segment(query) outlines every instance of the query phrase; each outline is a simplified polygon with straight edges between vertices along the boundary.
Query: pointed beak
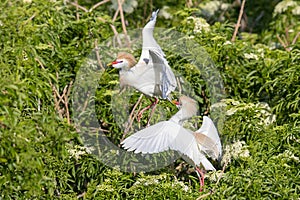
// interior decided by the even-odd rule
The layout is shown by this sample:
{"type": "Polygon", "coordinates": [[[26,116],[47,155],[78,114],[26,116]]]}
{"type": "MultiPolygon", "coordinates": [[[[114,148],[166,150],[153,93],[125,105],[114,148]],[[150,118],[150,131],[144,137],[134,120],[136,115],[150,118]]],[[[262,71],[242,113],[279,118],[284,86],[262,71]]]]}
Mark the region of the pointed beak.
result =
{"type": "Polygon", "coordinates": [[[107,64],[108,67],[112,66],[112,62],[110,63],[107,64]]]}
{"type": "Polygon", "coordinates": [[[107,64],[108,68],[109,67],[113,65],[119,63],[117,61],[113,61],[113,62],[107,64]]]}
{"type": "Polygon", "coordinates": [[[180,102],[179,102],[176,100],[172,100],[171,102],[178,107],[179,105],[180,107],[180,102]]]}

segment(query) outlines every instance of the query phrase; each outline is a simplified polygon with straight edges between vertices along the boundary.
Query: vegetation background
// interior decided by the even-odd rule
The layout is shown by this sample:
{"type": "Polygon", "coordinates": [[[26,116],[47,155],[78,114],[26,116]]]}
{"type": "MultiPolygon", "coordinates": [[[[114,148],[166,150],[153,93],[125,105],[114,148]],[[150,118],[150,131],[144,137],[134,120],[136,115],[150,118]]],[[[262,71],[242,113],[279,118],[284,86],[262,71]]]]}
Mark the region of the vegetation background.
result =
{"type": "MultiPolygon", "coordinates": [[[[97,1],[91,0],[2,0],[0,6],[0,142],[0,199],[202,199],[299,199],[300,189],[300,112],[300,42],[300,2],[295,0],[225,1],[196,0],[159,1],[151,0],[128,0],[124,1],[110,0],[97,1]],[[222,77],[226,91],[226,97],[212,107],[225,109],[226,120],[223,127],[219,129],[223,145],[224,155],[217,172],[206,174],[206,185],[203,192],[199,192],[199,186],[196,174],[184,161],[178,160],[172,165],[150,173],[126,173],[114,168],[107,167],[85,148],[73,122],[70,97],[76,73],[85,62],[88,55],[97,45],[118,33],[126,34],[126,29],[142,28],[148,19],[152,10],[161,8],[156,27],[170,28],[190,36],[209,53],[222,77]],[[235,34],[235,29],[240,14],[241,25],[235,34]],[[227,167],[222,171],[224,163],[227,167]]],[[[110,106],[112,95],[111,89],[118,85],[118,70],[108,69],[103,72],[96,98],[100,102],[98,119],[107,136],[117,145],[124,134],[114,120],[110,106]]],[[[167,57],[172,67],[182,70],[193,84],[192,86],[200,98],[198,99],[202,115],[209,104],[209,93],[205,94],[205,84],[199,75],[188,67],[189,63],[176,57],[176,52],[167,52],[167,57]]],[[[168,116],[177,111],[169,105],[168,116]]],[[[164,101],[160,106],[167,106],[164,101]]],[[[101,70],[99,62],[96,66],[101,70]]]]}

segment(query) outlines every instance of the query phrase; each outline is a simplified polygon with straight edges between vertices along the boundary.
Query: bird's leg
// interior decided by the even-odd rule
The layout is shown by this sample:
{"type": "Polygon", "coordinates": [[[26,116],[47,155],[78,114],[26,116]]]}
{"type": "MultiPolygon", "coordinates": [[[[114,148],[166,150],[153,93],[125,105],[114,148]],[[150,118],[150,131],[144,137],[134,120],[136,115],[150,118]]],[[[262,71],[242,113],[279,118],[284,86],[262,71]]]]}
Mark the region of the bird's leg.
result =
{"type": "Polygon", "coordinates": [[[158,102],[158,98],[154,97],[155,99],[155,101],[152,101],[150,98],[151,104],[146,107],[139,112],[138,115],[138,122],[140,122],[140,118],[141,119],[144,112],[149,109],[153,106],[157,104],[158,102]]]}
{"type": "Polygon", "coordinates": [[[202,192],[203,191],[204,183],[204,177],[205,175],[203,171],[196,166],[196,168],[195,166],[196,172],[198,176],[200,184],[200,188],[199,191],[202,192]]]}
{"type": "Polygon", "coordinates": [[[150,122],[155,110],[157,105],[159,101],[159,99],[155,97],[154,96],[155,100],[152,104],[151,107],[153,104],[153,107],[148,120],[146,127],[150,126],[150,122]]]}

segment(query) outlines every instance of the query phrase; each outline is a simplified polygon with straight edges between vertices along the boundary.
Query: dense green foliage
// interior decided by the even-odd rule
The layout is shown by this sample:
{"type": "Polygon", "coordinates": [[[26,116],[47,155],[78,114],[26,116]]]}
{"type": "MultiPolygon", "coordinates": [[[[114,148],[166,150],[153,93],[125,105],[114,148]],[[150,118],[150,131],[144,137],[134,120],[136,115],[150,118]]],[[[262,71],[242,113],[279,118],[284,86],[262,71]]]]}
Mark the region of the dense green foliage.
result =
{"type": "MultiPolygon", "coordinates": [[[[170,166],[153,172],[136,174],[125,172],[106,166],[85,148],[77,128],[72,119],[73,112],[70,97],[76,74],[96,45],[95,40],[99,44],[114,36],[111,25],[115,26],[118,32],[122,32],[120,17],[114,22],[113,18],[117,4],[115,0],[104,4],[88,12],[78,9],[68,1],[32,1],[28,0],[16,1],[5,0],[1,2],[0,27],[0,194],[0,199],[154,199],[194,199],[213,190],[213,194],[206,196],[212,199],[299,199],[300,189],[300,176],[299,172],[300,158],[300,51],[299,47],[300,17],[300,3],[292,0],[281,0],[246,1],[242,27],[235,41],[231,41],[240,6],[236,1],[192,1],[194,5],[187,5],[189,1],[143,1],[137,0],[125,1],[124,10],[127,29],[142,28],[153,9],[160,8],[162,15],[158,17],[157,26],[181,32],[206,50],[220,73],[226,92],[218,100],[212,98],[205,81],[205,72],[198,72],[188,56],[182,57],[161,45],[172,68],[185,77],[191,85],[184,86],[199,102],[201,115],[210,105],[212,110],[221,109],[226,117],[223,124],[218,124],[224,151],[223,161],[219,164],[215,163],[219,171],[206,174],[206,186],[202,193],[198,192],[199,186],[196,174],[191,167],[180,159],[170,166]],[[229,162],[222,177],[217,183],[222,165],[229,162]]],[[[114,116],[112,104],[116,97],[115,90],[118,85],[118,71],[114,69],[106,69],[99,78],[95,101],[99,122],[107,137],[117,146],[123,136],[123,126],[114,116]]],[[[176,112],[176,107],[169,102],[160,102],[157,109],[166,111],[165,120],[176,112]]],[[[77,1],[86,8],[91,8],[97,1],[77,1]]],[[[140,95],[136,92],[129,101],[132,107],[140,95]]],[[[146,117],[140,123],[134,122],[135,129],[145,125],[146,117]]],[[[150,101],[144,97],[141,105],[147,105],[150,101]]],[[[154,121],[162,120],[159,115],[154,115],[154,121]]],[[[109,55],[104,62],[113,59],[113,55],[109,55]]],[[[137,58],[140,52],[137,50],[133,52],[137,58]]],[[[201,121],[201,116],[192,120],[201,121]]],[[[90,114],[82,112],[82,116],[90,114]]]]}

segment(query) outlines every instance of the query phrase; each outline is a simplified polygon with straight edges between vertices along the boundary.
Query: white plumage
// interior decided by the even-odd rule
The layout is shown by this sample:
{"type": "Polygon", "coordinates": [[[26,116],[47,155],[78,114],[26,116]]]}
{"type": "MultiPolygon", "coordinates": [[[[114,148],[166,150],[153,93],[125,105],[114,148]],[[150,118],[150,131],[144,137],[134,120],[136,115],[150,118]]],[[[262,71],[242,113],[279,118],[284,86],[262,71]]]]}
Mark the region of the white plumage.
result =
{"type": "Polygon", "coordinates": [[[169,149],[177,151],[184,155],[183,157],[186,161],[195,166],[199,166],[201,164],[207,170],[216,170],[205,155],[212,157],[213,159],[217,159],[221,156],[222,152],[220,139],[217,131],[212,121],[209,117],[204,116],[202,125],[200,129],[194,132],[183,127],[181,122],[197,114],[197,103],[189,97],[183,96],[180,99],[181,108],[170,120],[161,122],[139,131],[127,138],[121,143],[123,147],[129,151],[133,151],[136,153],[157,153],[165,151],[169,149]]]}
{"type": "Polygon", "coordinates": [[[155,26],[158,10],[152,13],[152,16],[150,20],[145,26],[142,31],[143,41],[142,52],[139,60],[136,64],[135,58],[131,54],[122,52],[118,54],[117,60],[109,64],[107,64],[120,69],[120,80],[121,88],[127,85],[135,88],[139,91],[148,96],[153,97],[160,97],[164,99],[167,99],[170,93],[175,90],[177,84],[176,79],[165,57],[165,54],[157,43],[153,36],[153,31],[155,26]]]}

